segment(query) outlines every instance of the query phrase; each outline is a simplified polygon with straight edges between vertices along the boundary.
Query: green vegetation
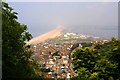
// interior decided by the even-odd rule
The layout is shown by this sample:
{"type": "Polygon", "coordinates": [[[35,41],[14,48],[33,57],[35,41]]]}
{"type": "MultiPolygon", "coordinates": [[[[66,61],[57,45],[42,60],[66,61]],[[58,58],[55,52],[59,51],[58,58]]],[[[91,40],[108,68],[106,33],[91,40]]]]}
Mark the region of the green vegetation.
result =
{"type": "Polygon", "coordinates": [[[32,53],[29,49],[30,48],[26,46],[25,41],[28,41],[32,38],[31,33],[30,35],[28,31],[27,33],[27,26],[18,22],[17,17],[17,13],[12,11],[14,10],[10,7],[9,7],[7,3],[2,2],[2,78],[4,79],[8,78],[6,79],[15,78],[41,78],[39,74],[38,73],[38,67],[37,62],[33,59],[31,59],[32,53]]]}
{"type": "Polygon", "coordinates": [[[71,48],[71,50],[73,50],[78,47],[79,47],[79,43],[77,43],[73,44],[73,46],[71,48]]]}
{"type": "Polygon", "coordinates": [[[57,53],[59,53],[59,51],[56,51],[56,52],[51,55],[54,56],[61,56],[57,53]]]}
{"type": "Polygon", "coordinates": [[[78,79],[83,80],[119,80],[120,78],[120,42],[114,38],[111,38],[113,39],[109,42],[102,44],[102,42],[97,42],[92,44],[92,46],[80,48],[81,49],[77,49],[72,52],[72,56],[73,60],[72,62],[74,66],[74,70],[77,70],[78,75],[78,79]]]}

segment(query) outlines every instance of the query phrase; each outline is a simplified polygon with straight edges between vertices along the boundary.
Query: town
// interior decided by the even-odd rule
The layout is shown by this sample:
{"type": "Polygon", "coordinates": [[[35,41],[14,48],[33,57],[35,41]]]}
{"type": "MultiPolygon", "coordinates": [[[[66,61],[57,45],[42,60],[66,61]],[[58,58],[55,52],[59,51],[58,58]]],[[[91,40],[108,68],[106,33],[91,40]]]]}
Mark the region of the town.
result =
{"type": "Polygon", "coordinates": [[[102,39],[104,38],[96,37],[86,36],[73,33],[66,33],[56,38],[47,40],[43,42],[36,45],[33,45],[32,48],[34,51],[34,53],[33,58],[37,60],[40,66],[41,73],[44,77],[49,78],[54,78],[52,79],[56,78],[65,79],[69,78],[68,79],[73,77],[77,77],[78,74],[73,70],[74,66],[72,64],[72,60],[71,55],[72,51],[76,48],[80,48],[84,46],[88,46],[92,45],[93,42],[103,40],[103,42],[103,43],[108,41],[109,40],[104,40],[102,39]]]}

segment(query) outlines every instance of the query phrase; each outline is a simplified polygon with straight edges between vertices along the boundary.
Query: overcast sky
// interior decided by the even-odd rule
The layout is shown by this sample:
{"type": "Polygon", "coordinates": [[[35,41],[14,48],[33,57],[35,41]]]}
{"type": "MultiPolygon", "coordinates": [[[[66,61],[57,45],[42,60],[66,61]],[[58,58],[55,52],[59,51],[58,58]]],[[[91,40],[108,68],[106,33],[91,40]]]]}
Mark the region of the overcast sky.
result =
{"type": "Polygon", "coordinates": [[[117,33],[118,19],[118,7],[117,2],[52,2],[54,3],[50,2],[9,2],[9,5],[14,8],[14,11],[18,13],[18,20],[22,23],[28,25],[28,30],[34,37],[39,35],[40,34],[46,33],[46,32],[51,30],[62,24],[63,25],[64,25],[67,31],[68,32],[72,32],[89,35],[108,36],[117,36],[118,32],[117,33]]]}

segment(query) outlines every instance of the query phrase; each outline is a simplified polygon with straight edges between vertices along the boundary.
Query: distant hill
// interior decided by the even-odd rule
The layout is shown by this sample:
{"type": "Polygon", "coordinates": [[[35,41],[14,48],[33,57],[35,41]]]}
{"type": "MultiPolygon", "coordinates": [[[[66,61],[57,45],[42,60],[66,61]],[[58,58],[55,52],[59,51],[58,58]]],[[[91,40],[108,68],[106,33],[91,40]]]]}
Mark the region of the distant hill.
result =
{"type": "Polygon", "coordinates": [[[46,40],[46,42],[50,44],[51,43],[59,43],[57,44],[62,43],[75,43],[79,42],[77,43],[87,42],[96,41],[105,40],[108,38],[101,37],[91,36],[83,35],[75,33],[64,33],[59,36],[51,39],[46,40]]]}

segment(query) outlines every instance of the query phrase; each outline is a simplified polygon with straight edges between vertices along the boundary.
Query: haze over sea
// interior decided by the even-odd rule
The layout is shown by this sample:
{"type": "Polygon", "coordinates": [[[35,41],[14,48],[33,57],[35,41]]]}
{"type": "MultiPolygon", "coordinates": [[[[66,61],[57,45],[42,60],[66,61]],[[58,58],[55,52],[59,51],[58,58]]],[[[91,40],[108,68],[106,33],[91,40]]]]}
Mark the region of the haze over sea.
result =
{"type": "Polygon", "coordinates": [[[96,36],[109,38],[114,37],[118,38],[118,27],[116,26],[105,26],[101,28],[100,26],[95,27],[97,26],[87,26],[79,27],[81,26],[76,26],[68,30],[68,32],[71,32],[85,35],[96,36]]]}
{"type": "Polygon", "coordinates": [[[102,2],[11,2],[9,3],[11,7],[14,7],[14,11],[18,13],[18,18],[19,22],[20,22],[27,25],[28,27],[28,31],[35,37],[48,32],[54,29],[60,25],[64,25],[65,29],[66,32],[70,32],[77,33],[85,35],[101,36],[106,37],[118,37],[118,3],[116,2],[104,2],[100,1],[102,2]]]}

